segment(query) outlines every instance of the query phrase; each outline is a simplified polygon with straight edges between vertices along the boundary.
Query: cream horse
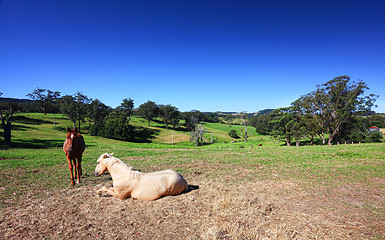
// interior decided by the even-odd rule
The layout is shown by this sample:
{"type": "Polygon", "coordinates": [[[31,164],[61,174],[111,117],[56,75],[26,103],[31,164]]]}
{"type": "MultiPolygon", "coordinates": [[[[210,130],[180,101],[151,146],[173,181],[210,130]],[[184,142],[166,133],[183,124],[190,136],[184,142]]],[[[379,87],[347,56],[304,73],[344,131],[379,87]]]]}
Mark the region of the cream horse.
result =
{"type": "Polygon", "coordinates": [[[178,173],[172,170],[168,170],[149,173],[140,173],[142,172],[132,170],[132,168],[117,158],[112,156],[112,154],[105,153],[101,155],[97,161],[97,165],[95,171],[95,175],[99,176],[108,170],[113,180],[113,187],[111,188],[104,187],[97,191],[97,195],[101,195],[104,191],[115,197],[122,200],[129,197],[134,199],[151,200],[155,200],[163,196],[179,194],[187,190],[188,186],[186,180],[178,173]]]}

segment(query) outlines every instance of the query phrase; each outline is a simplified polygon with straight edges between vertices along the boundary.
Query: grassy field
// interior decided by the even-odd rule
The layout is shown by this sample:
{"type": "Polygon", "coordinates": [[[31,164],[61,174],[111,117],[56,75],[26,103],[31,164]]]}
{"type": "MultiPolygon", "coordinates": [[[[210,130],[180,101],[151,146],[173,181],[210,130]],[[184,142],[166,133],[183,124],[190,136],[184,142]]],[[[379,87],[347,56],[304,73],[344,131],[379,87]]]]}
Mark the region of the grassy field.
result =
{"type": "MultiPolygon", "coordinates": [[[[93,174],[97,159],[102,153],[111,152],[134,168],[147,172],[171,168],[179,172],[191,183],[196,183],[214,195],[211,200],[214,205],[210,205],[206,210],[215,209],[221,214],[220,208],[232,207],[237,208],[234,201],[225,197],[237,192],[246,197],[256,186],[265,187],[273,182],[281,186],[265,198],[266,203],[277,196],[273,193],[295,199],[298,195],[306,196],[306,201],[324,201],[325,205],[312,205],[311,210],[317,212],[318,218],[322,212],[329,214],[334,211],[345,220],[360,222],[367,230],[355,233],[349,226],[342,227],[333,234],[326,233],[310,236],[322,238],[347,237],[353,232],[352,239],[363,238],[384,239],[385,207],[385,144],[357,144],[351,145],[286,147],[277,145],[265,136],[258,136],[253,129],[249,128],[252,133],[248,143],[224,144],[232,138],[228,137],[229,126],[222,124],[205,124],[207,141],[213,135],[217,143],[198,148],[187,142],[188,133],[181,131],[173,131],[178,141],[172,146],[169,137],[172,130],[166,130],[160,122],[153,122],[151,127],[159,132],[150,144],[131,143],[84,135],[87,148],[83,156],[83,182],[72,188],[70,184],[69,173],[64,152],[61,148],[65,137],[65,128],[72,125],[65,117],[56,115],[54,120],[53,115],[31,114],[16,114],[12,134],[14,144],[12,148],[2,147],[0,151],[0,209],[25,208],[26,201],[44,199],[48,192],[53,193],[65,190],[83,189],[88,195],[95,186],[111,181],[108,174],[96,178],[93,174]],[[229,188],[229,193],[221,189],[220,202],[215,195],[215,188],[229,188]],[[296,188],[282,188],[286,183],[295,184],[296,188]],[[241,192],[242,186],[250,187],[241,192]],[[351,211],[357,211],[360,216],[351,211]],[[258,147],[259,142],[264,145],[258,147]]],[[[218,239],[221,233],[232,238],[240,238],[240,227],[219,227],[223,222],[215,220],[209,224],[216,226],[213,236],[218,239]]],[[[305,227],[301,226],[291,233],[288,227],[280,229],[294,238],[306,238],[305,227]]],[[[267,236],[251,227],[247,236],[267,236]]],[[[288,202],[282,202],[271,210],[280,211],[286,208],[288,202]]],[[[139,118],[133,118],[135,124],[145,126],[146,122],[139,118]]],[[[204,235],[205,229],[198,230],[198,238],[212,238],[204,235]]],[[[276,223],[270,219],[265,232],[276,223]]],[[[304,221],[295,211],[289,215],[304,221]]],[[[286,226],[295,225],[294,221],[286,222],[286,226]]],[[[200,190],[192,197],[198,200],[200,190]]],[[[240,133],[241,126],[232,126],[240,133]]],[[[6,224],[5,215],[1,215],[2,222],[6,224]]],[[[241,199],[238,206],[243,206],[245,200],[241,199]]],[[[191,236],[186,233],[179,237],[191,236]]],[[[263,197],[264,192],[256,192],[263,197]]],[[[71,192],[72,198],[76,192],[71,192]]],[[[190,199],[186,193],[186,200],[190,199]]]]}

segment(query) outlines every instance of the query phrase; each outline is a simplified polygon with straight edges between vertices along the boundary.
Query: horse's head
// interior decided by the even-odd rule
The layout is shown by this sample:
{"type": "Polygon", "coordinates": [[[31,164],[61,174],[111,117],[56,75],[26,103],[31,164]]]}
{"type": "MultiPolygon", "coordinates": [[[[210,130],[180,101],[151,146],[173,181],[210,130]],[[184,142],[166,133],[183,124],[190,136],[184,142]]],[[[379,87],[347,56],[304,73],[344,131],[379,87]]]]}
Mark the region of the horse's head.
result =
{"type": "Polygon", "coordinates": [[[107,153],[105,153],[101,155],[97,161],[97,165],[95,169],[95,176],[99,176],[101,175],[108,170],[106,165],[104,161],[107,158],[111,158],[113,153],[109,154],[107,153]]]}
{"type": "Polygon", "coordinates": [[[76,127],[73,129],[69,129],[71,128],[67,127],[67,139],[72,141],[76,136],[77,138],[78,131],[76,127]]]}

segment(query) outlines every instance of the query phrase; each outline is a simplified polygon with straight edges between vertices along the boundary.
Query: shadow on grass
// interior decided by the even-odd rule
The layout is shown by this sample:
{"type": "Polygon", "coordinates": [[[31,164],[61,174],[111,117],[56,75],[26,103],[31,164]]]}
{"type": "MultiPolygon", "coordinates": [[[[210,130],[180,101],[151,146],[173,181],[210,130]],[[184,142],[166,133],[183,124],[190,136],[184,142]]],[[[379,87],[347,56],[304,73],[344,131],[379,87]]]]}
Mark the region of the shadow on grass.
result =
{"type": "Polygon", "coordinates": [[[51,121],[47,121],[39,119],[30,118],[25,116],[15,116],[13,119],[14,122],[26,124],[38,125],[45,124],[53,124],[53,122],[51,121]]]}
{"type": "Polygon", "coordinates": [[[133,137],[132,141],[134,142],[141,143],[151,143],[154,138],[160,133],[160,130],[151,129],[142,127],[140,127],[134,130],[132,138],[133,137]]]}
{"type": "Polygon", "coordinates": [[[18,139],[13,141],[12,142],[10,146],[9,146],[4,143],[4,141],[0,141],[0,149],[20,148],[26,148],[41,149],[50,148],[54,147],[61,148],[64,142],[64,140],[46,140],[36,139],[22,140],[18,139]]]}

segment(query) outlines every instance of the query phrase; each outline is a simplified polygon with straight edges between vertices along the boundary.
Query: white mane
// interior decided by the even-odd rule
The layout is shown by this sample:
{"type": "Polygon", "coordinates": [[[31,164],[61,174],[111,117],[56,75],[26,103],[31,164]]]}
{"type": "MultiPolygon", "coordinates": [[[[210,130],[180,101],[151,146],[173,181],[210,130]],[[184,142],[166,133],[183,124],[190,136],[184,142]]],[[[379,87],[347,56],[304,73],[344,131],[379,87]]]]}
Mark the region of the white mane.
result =
{"type": "Polygon", "coordinates": [[[128,170],[129,172],[130,177],[134,178],[138,178],[142,173],[138,171],[132,170],[132,167],[127,164],[121,160],[117,158],[112,156],[113,155],[107,155],[107,157],[103,160],[107,160],[107,158],[110,165],[110,167],[115,167],[114,165],[119,168],[124,168],[128,170]]]}

